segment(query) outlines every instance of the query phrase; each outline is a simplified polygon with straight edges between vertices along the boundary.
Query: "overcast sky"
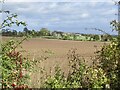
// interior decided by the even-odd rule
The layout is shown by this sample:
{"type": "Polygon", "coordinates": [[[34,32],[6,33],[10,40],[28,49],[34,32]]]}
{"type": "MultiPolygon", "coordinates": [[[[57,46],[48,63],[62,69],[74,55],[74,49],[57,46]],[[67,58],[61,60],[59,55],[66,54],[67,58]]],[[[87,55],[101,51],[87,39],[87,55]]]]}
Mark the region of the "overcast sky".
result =
{"type": "MultiPolygon", "coordinates": [[[[3,9],[5,10],[9,10],[13,13],[17,13],[19,18],[17,19],[21,20],[26,21],[28,25],[28,29],[32,29],[39,30],[43,27],[50,29],[52,31],[56,30],[60,31],[69,32],[90,33],[94,33],[98,34],[100,33],[99,31],[91,30],[85,30],[85,28],[97,28],[105,30],[106,32],[111,34],[115,34],[110,27],[110,21],[118,18],[117,17],[115,14],[117,13],[117,8],[111,0],[103,0],[105,1],[97,0],[74,0],[74,3],[73,0],[33,0],[24,1],[26,0],[7,0],[3,5],[3,9]]],[[[20,28],[18,29],[20,30],[22,29],[20,28]]],[[[19,28],[15,28],[17,29],[19,28]]]]}

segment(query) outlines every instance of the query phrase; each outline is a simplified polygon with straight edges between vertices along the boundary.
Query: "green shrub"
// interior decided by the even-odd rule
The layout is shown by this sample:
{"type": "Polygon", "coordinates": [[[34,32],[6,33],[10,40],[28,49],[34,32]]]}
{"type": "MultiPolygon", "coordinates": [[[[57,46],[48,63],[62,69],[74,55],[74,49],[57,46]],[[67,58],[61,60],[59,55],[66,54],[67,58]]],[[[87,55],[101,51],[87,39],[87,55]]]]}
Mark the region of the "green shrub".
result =
{"type": "Polygon", "coordinates": [[[55,67],[55,75],[51,76],[50,76],[46,79],[45,86],[47,88],[82,88],[84,83],[84,74],[86,66],[84,63],[82,63],[80,56],[77,54],[75,49],[71,49],[73,50],[69,51],[68,57],[69,61],[69,66],[70,68],[69,73],[67,77],[66,78],[64,74],[61,70],[60,67],[55,67]]]}
{"type": "Polygon", "coordinates": [[[44,87],[47,88],[66,88],[66,86],[67,84],[68,86],[67,81],[64,75],[65,74],[61,71],[60,67],[56,66],[55,68],[55,72],[54,76],[48,76],[45,82],[45,83],[44,87]]]}
{"type": "MultiPolygon", "coordinates": [[[[51,76],[47,77],[46,82],[45,80],[45,85],[43,85],[47,88],[87,88],[91,89],[96,88],[115,88],[118,86],[113,86],[118,82],[119,82],[117,78],[117,74],[111,72],[113,72],[111,69],[108,75],[108,73],[109,72],[105,71],[105,69],[113,67],[114,66],[109,67],[109,62],[108,64],[107,62],[108,65],[102,66],[104,63],[105,62],[100,62],[100,58],[98,59],[99,63],[95,63],[96,61],[90,66],[87,66],[85,63],[84,59],[80,57],[80,55],[76,53],[76,49],[71,49],[73,50],[70,50],[68,54],[69,64],[69,72],[67,76],[65,78],[64,72],[59,68],[61,67],[55,67],[55,74],[51,76]],[[112,75],[111,77],[107,77],[110,75],[112,75]]],[[[101,57],[101,54],[97,55],[99,56],[100,55],[101,57]]],[[[106,54],[102,56],[108,55],[106,54]]]]}
{"type": "Polygon", "coordinates": [[[101,67],[104,71],[106,73],[107,77],[110,81],[109,82],[111,88],[115,88],[119,87],[119,77],[120,79],[119,74],[118,76],[120,69],[119,71],[120,67],[119,64],[120,60],[119,62],[120,58],[120,50],[118,46],[119,45],[117,41],[112,41],[114,42],[110,42],[112,43],[108,45],[102,47],[101,51],[99,51],[98,59],[99,61],[99,67],[101,67]]]}
{"type": "Polygon", "coordinates": [[[88,70],[86,73],[87,82],[88,86],[87,88],[109,88],[109,82],[107,81],[109,81],[106,75],[106,74],[102,68],[96,68],[90,67],[86,70],[88,70]]]}
{"type": "Polygon", "coordinates": [[[15,40],[11,40],[7,42],[6,42],[1,46],[2,50],[1,54],[2,56],[0,60],[1,64],[1,67],[0,65],[2,72],[2,88],[12,88],[17,87],[15,88],[24,87],[28,87],[26,86],[27,84],[27,78],[29,78],[28,76],[28,72],[30,65],[30,64],[27,58],[23,57],[23,56],[20,51],[18,51],[16,50],[17,46],[21,45],[19,44],[21,43],[17,41],[17,43],[15,40]]]}

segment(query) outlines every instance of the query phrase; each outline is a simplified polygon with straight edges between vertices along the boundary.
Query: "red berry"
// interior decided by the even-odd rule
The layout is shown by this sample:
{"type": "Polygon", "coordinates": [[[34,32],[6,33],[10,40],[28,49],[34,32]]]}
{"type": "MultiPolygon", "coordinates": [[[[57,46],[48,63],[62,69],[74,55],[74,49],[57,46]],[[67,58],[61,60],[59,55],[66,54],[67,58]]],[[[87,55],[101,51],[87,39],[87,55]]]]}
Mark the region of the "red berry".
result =
{"type": "Polygon", "coordinates": [[[16,85],[14,83],[10,86],[15,87],[16,85]]]}

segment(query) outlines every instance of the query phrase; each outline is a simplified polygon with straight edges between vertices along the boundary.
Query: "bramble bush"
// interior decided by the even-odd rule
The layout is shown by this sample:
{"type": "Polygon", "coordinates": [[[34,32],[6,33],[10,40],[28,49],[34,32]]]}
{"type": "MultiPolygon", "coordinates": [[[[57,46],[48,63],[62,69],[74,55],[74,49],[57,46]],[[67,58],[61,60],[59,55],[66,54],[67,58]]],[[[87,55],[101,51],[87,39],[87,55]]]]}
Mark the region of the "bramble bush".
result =
{"type": "MultiPolygon", "coordinates": [[[[0,60],[1,66],[0,64],[1,77],[0,75],[1,80],[1,84],[2,84],[1,88],[28,88],[27,82],[27,78],[29,78],[29,75],[26,73],[28,73],[31,66],[30,61],[29,62],[28,58],[23,57],[22,53],[19,51],[17,49],[23,41],[27,39],[27,37],[23,38],[23,39],[19,41],[17,39],[17,41],[13,39],[8,41],[5,41],[5,43],[1,42],[1,49],[0,53],[1,57],[0,60]]],[[[3,12],[7,14],[6,19],[5,18],[1,24],[0,23],[0,28],[1,30],[8,27],[12,27],[12,25],[16,25],[19,26],[21,25],[26,26],[26,23],[22,21],[18,21],[17,18],[17,14],[11,14],[10,11],[0,11],[3,12]]]]}
{"type": "Polygon", "coordinates": [[[102,68],[104,72],[105,72],[107,77],[109,81],[110,88],[116,88],[120,87],[119,84],[120,86],[120,41],[119,39],[120,37],[119,34],[117,39],[112,41],[109,45],[103,46],[101,50],[97,52],[99,54],[97,60],[98,58],[99,63],[98,67],[102,68]]]}
{"type": "Polygon", "coordinates": [[[52,76],[48,76],[45,82],[45,83],[44,87],[47,88],[83,88],[83,84],[85,84],[84,80],[86,67],[85,63],[80,60],[82,60],[80,56],[78,56],[80,55],[76,53],[76,49],[71,49],[68,54],[69,64],[69,72],[67,76],[64,75],[64,71],[63,73],[62,71],[58,65],[55,67],[55,74],[52,76]]]}
{"type": "Polygon", "coordinates": [[[27,78],[29,78],[28,74],[27,74],[29,70],[30,64],[28,59],[24,57],[23,56],[20,51],[18,51],[16,50],[16,46],[18,43],[13,40],[11,40],[7,42],[3,44],[2,44],[1,48],[2,46],[2,53],[1,51],[2,58],[0,60],[1,64],[2,63],[1,67],[2,71],[2,88],[25,88],[29,87],[27,85],[27,78]]]}
{"type": "Polygon", "coordinates": [[[85,63],[84,59],[80,57],[80,55],[76,53],[76,49],[71,49],[68,54],[69,64],[69,72],[67,76],[64,75],[64,71],[63,73],[62,71],[58,65],[55,68],[55,74],[52,76],[48,76],[45,82],[44,87],[47,88],[109,88],[108,78],[106,76],[106,72],[105,74],[102,68],[98,68],[97,65],[87,66],[85,63]]]}

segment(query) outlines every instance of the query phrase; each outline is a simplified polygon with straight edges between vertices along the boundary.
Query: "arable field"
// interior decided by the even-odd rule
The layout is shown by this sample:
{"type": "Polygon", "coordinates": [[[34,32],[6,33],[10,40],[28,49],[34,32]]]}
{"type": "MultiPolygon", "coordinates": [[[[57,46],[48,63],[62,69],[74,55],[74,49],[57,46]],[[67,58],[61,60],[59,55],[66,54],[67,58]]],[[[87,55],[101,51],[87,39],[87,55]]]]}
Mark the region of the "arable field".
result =
{"type": "MultiPolygon", "coordinates": [[[[57,60],[64,61],[65,58],[67,54],[70,49],[75,48],[77,49],[77,53],[78,53],[86,59],[90,59],[89,58],[94,56],[94,53],[95,51],[100,49],[103,44],[106,44],[103,42],[95,42],[89,41],[91,42],[87,41],[73,41],[63,40],[59,40],[43,39],[36,38],[32,39],[28,39],[30,40],[24,42],[22,45],[23,49],[30,53],[31,58],[33,58],[41,55],[43,50],[44,51],[52,52],[51,56],[50,57],[50,61],[55,60],[53,59],[57,60]]],[[[63,63],[62,61],[61,63],[63,63]]]]}
{"type": "MultiPolygon", "coordinates": [[[[68,63],[67,54],[70,52],[67,52],[73,48],[76,48],[77,49],[77,53],[79,53],[81,57],[84,57],[87,62],[87,64],[91,64],[92,63],[91,58],[92,56],[93,58],[95,54],[93,53],[97,50],[101,50],[99,49],[106,43],[102,42],[99,42],[95,41],[97,42],[89,41],[76,41],[60,40],[46,39],[34,38],[33,38],[31,39],[26,40],[28,41],[24,41],[22,45],[24,51],[25,49],[26,51],[26,53],[30,59],[30,60],[34,60],[35,59],[39,61],[40,61],[42,57],[43,58],[42,56],[49,57],[38,65],[38,66],[45,67],[45,71],[46,69],[47,73],[51,73],[55,71],[52,71],[54,68],[56,64],[60,65],[60,66],[65,73],[67,74],[68,70],[68,63]]],[[[39,74],[41,74],[39,69],[37,69],[37,72],[33,73],[32,74],[32,87],[35,86],[33,87],[37,87],[40,85],[36,85],[37,83],[40,79],[39,75],[40,77],[41,75],[39,74]]],[[[3,41],[9,39],[7,38],[3,38],[3,41]]]]}

